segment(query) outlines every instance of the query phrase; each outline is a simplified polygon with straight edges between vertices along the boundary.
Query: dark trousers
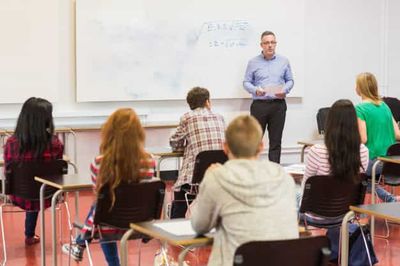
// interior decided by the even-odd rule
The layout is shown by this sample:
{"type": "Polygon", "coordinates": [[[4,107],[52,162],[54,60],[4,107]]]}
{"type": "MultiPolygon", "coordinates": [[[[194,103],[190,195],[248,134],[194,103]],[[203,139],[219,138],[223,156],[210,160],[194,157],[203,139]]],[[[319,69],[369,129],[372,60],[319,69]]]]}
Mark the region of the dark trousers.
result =
{"type": "Polygon", "coordinates": [[[38,214],[38,212],[34,211],[33,211],[26,212],[25,225],[25,236],[26,238],[30,238],[34,236],[35,234],[35,230],[37,222],[38,214]]]}
{"type": "MultiPolygon", "coordinates": [[[[174,194],[174,199],[171,206],[171,218],[185,218],[186,213],[187,209],[187,204],[185,198],[185,194],[190,188],[190,184],[186,184],[181,186],[180,191],[175,191],[174,194]]],[[[194,200],[196,196],[194,195],[188,195],[189,203],[193,201],[194,200]]]]}
{"type": "Polygon", "coordinates": [[[255,117],[259,122],[264,134],[267,128],[268,133],[269,145],[269,153],[268,151],[269,160],[280,164],[281,147],[281,143],[283,130],[285,122],[286,113],[287,107],[286,103],[284,99],[274,99],[272,100],[254,100],[251,105],[250,110],[251,115],[255,117]]]}

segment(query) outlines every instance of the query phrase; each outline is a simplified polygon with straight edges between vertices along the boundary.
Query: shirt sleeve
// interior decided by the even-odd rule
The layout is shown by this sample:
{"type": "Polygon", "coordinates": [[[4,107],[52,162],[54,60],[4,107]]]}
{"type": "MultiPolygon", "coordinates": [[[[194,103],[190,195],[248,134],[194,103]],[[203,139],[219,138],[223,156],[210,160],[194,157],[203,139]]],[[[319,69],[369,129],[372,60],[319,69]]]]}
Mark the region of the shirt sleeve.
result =
{"type": "Polygon", "coordinates": [[[358,104],[355,108],[357,117],[364,121],[365,121],[365,115],[363,111],[361,106],[359,105],[358,104]]]}
{"type": "Polygon", "coordinates": [[[203,181],[200,186],[198,195],[196,199],[196,204],[193,209],[191,221],[193,229],[199,234],[203,234],[209,232],[212,228],[216,227],[218,218],[218,207],[214,199],[215,194],[212,190],[212,184],[208,184],[213,181],[215,176],[211,173],[215,171],[207,171],[203,181]]]}
{"type": "Polygon", "coordinates": [[[179,124],[174,133],[170,138],[170,146],[174,149],[180,148],[186,146],[185,140],[188,133],[187,122],[187,121],[184,115],[181,119],[179,124]]]}
{"type": "Polygon", "coordinates": [[[284,91],[287,95],[290,92],[294,85],[293,75],[292,72],[291,67],[289,61],[288,64],[286,68],[285,69],[284,77],[285,83],[284,87],[284,91]]]}
{"type": "Polygon", "coordinates": [[[305,182],[306,182],[309,177],[316,175],[319,167],[318,158],[319,157],[316,151],[315,150],[315,146],[314,146],[312,147],[311,147],[307,155],[306,159],[306,163],[305,172],[303,177],[301,186],[302,190],[300,191],[304,191],[305,182]]]}
{"type": "Polygon", "coordinates": [[[258,87],[254,85],[254,77],[253,72],[254,74],[254,69],[253,65],[251,61],[249,61],[249,62],[246,69],[244,78],[243,85],[246,91],[247,91],[254,96],[258,87]]]}

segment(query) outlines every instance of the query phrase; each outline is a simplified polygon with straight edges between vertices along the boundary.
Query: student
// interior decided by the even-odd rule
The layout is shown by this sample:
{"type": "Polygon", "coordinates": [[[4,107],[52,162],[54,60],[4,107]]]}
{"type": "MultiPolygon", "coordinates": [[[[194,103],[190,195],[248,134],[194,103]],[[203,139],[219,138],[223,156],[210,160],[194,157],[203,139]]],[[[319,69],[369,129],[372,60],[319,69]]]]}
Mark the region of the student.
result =
{"type": "Polygon", "coordinates": [[[209,260],[208,265],[232,265],[235,249],[244,243],[255,240],[271,240],[290,239],[298,237],[298,228],[295,195],[295,185],[292,177],[286,173],[282,167],[275,163],[265,160],[258,160],[260,153],[263,149],[262,136],[262,130],[256,119],[248,115],[238,117],[231,122],[226,131],[224,149],[230,159],[223,165],[213,165],[207,170],[193,209],[192,224],[193,228],[198,234],[208,233],[211,229],[216,228],[212,250],[209,260]]]}
{"type": "Polygon", "coordinates": [[[186,113],[181,117],[179,125],[170,139],[171,146],[175,149],[184,147],[184,153],[182,165],[178,178],[174,186],[174,199],[171,211],[171,218],[178,218],[185,217],[187,207],[184,195],[189,188],[191,183],[196,156],[199,152],[209,150],[221,150],[224,137],[225,122],[222,116],[211,111],[211,105],[209,92],[206,88],[196,87],[188,92],[186,99],[191,111],[186,113]]]}
{"type": "MultiPolygon", "coordinates": [[[[130,182],[137,183],[151,179],[154,175],[154,169],[155,163],[149,154],[145,152],[144,148],[145,134],[138,117],[132,109],[127,108],[123,108],[117,110],[111,115],[103,126],[101,132],[101,136],[100,155],[95,158],[90,167],[92,175],[92,179],[95,185],[95,191],[99,192],[104,185],[109,184],[111,188],[115,188],[120,182],[130,182]]],[[[85,222],[85,225],[81,233],[77,238],[71,250],[71,256],[78,261],[82,260],[85,243],[85,239],[90,240],[96,203],[94,203],[91,208],[85,222]]],[[[101,243],[101,247],[109,266],[120,265],[119,262],[117,246],[115,242],[109,243],[101,243]]],[[[121,233],[118,230],[110,228],[102,228],[102,235],[104,239],[114,234],[121,233]]],[[[69,244],[64,244],[62,249],[65,254],[69,254],[70,247],[69,244]]],[[[115,197],[114,191],[111,192],[112,197],[115,197]]]]}
{"type": "Polygon", "coordinates": [[[325,126],[324,144],[316,144],[311,147],[307,155],[305,171],[301,186],[301,194],[303,193],[305,184],[308,178],[315,175],[330,175],[348,181],[353,181],[358,182],[359,174],[367,169],[368,163],[368,150],[364,144],[362,144],[358,130],[357,118],[355,108],[350,100],[343,99],[335,102],[331,107],[328,114],[325,126]]]}
{"type": "MultiPolygon", "coordinates": [[[[5,172],[12,162],[27,161],[48,161],[56,159],[62,159],[63,153],[63,145],[60,141],[54,134],[54,127],[52,113],[52,104],[44,99],[40,98],[30,97],[23,105],[17,121],[15,132],[7,141],[4,147],[4,152],[5,172]]],[[[27,211],[25,221],[25,245],[32,245],[40,242],[39,236],[35,235],[35,230],[37,222],[38,212],[40,209],[40,205],[39,201],[33,201],[24,199],[10,194],[10,199],[14,204],[27,211]]],[[[50,200],[46,200],[45,207],[49,207],[51,203],[50,200]]]]}
{"type": "MultiPolygon", "coordinates": [[[[366,145],[369,150],[369,162],[367,170],[367,175],[371,176],[372,167],[378,156],[385,156],[388,148],[398,140],[400,140],[400,131],[395,121],[389,108],[381,99],[378,92],[378,85],[375,76],[370,73],[366,72],[358,75],[356,81],[356,93],[362,98],[362,103],[356,105],[356,109],[358,120],[358,127],[362,142],[366,145]]],[[[386,202],[394,202],[398,200],[395,197],[378,185],[376,191],[380,199],[386,202]]],[[[381,167],[378,166],[376,174],[381,174],[381,167]]]]}

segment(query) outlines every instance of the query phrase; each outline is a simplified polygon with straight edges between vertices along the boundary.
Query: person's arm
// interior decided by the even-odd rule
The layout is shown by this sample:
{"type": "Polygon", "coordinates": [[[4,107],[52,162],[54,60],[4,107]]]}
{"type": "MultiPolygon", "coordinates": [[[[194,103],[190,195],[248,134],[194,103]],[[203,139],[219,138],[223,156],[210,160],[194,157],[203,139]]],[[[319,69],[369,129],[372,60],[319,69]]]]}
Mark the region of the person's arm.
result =
{"type": "Polygon", "coordinates": [[[217,225],[219,215],[217,214],[219,213],[217,205],[214,199],[215,192],[212,191],[212,184],[209,184],[211,180],[212,183],[216,177],[211,173],[216,172],[211,170],[207,170],[203,181],[200,186],[198,195],[196,199],[197,203],[194,207],[192,211],[191,223],[193,228],[196,233],[200,234],[204,234],[208,232],[217,225]]]}
{"type": "Polygon", "coordinates": [[[263,91],[263,89],[259,87],[254,85],[254,73],[255,69],[254,68],[254,64],[250,61],[247,66],[245,73],[243,84],[244,88],[251,94],[255,96],[256,95],[262,96],[261,95],[261,94],[263,91]]]}
{"type": "Polygon", "coordinates": [[[187,134],[188,134],[187,123],[185,116],[184,115],[181,119],[179,124],[174,133],[170,138],[170,145],[174,150],[177,149],[182,148],[187,145],[186,144],[185,142],[187,134]]]}
{"type": "Polygon", "coordinates": [[[400,140],[400,131],[399,126],[396,122],[392,116],[394,130],[395,134],[395,136],[396,140],[400,140]]]}
{"type": "Polygon", "coordinates": [[[367,135],[366,122],[358,117],[357,119],[358,121],[358,127],[361,140],[361,143],[366,144],[368,139],[367,140],[367,135]]]}
{"type": "Polygon", "coordinates": [[[319,163],[319,156],[315,150],[316,148],[317,147],[313,146],[308,151],[305,163],[305,170],[301,185],[301,190],[303,194],[305,183],[309,177],[316,175],[319,167],[320,167],[318,161],[319,163]]]}
{"type": "Polygon", "coordinates": [[[290,64],[288,63],[286,68],[284,70],[284,78],[285,84],[284,84],[282,89],[282,93],[276,93],[275,96],[282,99],[286,97],[286,95],[290,92],[294,85],[293,75],[292,72],[290,64]]]}

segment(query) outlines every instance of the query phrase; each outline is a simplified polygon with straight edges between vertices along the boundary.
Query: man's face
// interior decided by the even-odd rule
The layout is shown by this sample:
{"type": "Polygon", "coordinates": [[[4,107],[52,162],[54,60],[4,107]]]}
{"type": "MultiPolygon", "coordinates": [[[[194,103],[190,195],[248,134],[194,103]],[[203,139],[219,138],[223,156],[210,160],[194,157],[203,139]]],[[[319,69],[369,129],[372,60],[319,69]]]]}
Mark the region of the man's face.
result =
{"type": "Polygon", "coordinates": [[[275,53],[276,44],[276,40],[274,35],[267,35],[262,37],[261,42],[260,44],[263,51],[263,55],[267,58],[272,58],[275,53]]]}

